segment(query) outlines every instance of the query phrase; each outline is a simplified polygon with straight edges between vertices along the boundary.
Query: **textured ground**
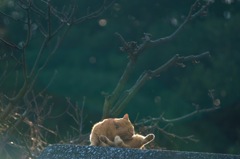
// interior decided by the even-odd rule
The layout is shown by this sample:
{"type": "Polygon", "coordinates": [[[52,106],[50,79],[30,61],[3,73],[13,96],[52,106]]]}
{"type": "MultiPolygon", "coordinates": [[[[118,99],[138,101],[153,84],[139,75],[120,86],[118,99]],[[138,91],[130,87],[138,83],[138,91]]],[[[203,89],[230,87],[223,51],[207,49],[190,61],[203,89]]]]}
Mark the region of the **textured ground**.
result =
{"type": "Polygon", "coordinates": [[[46,148],[39,157],[38,159],[129,159],[183,159],[240,159],[240,155],[215,154],[209,153],[185,152],[179,151],[168,151],[152,150],[148,150],[130,149],[124,148],[102,147],[87,146],[71,145],[53,145],[46,148]]]}

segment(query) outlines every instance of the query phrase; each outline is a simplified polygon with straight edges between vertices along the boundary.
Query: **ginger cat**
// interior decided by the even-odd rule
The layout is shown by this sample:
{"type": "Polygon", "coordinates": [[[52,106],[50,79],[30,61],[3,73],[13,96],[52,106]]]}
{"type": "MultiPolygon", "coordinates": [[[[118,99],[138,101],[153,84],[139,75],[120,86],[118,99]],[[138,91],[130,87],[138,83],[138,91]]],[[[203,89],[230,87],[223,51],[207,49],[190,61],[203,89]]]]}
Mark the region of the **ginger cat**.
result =
{"type": "Polygon", "coordinates": [[[134,134],[134,127],[129,119],[128,113],[123,116],[123,118],[114,118],[104,119],[103,121],[96,123],[93,127],[91,131],[90,138],[91,146],[109,146],[105,143],[100,141],[99,138],[101,136],[105,136],[109,139],[108,140],[113,142],[115,137],[118,136],[123,140],[130,140],[134,134]]]}
{"type": "Polygon", "coordinates": [[[130,148],[136,148],[143,149],[145,145],[146,145],[152,141],[154,140],[155,136],[154,134],[148,134],[147,136],[143,136],[139,134],[136,134],[132,136],[132,139],[128,140],[122,140],[120,136],[115,136],[114,141],[115,142],[113,142],[107,138],[108,137],[102,135],[100,136],[100,140],[103,144],[105,146],[119,147],[130,148]]]}

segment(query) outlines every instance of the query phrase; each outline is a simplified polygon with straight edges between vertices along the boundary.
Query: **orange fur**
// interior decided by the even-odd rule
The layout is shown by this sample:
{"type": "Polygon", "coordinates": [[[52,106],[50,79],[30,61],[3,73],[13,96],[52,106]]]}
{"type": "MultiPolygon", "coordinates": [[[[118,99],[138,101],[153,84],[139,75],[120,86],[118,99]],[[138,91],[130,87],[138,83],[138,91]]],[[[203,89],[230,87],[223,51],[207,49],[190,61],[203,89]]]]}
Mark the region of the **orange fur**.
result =
{"type": "Polygon", "coordinates": [[[155,136],[154,134],[148,134],[147,136],[143,136],[139,134],[136,134],[132,136],[132,139],[128,140],[124,140],[119,136],[115,136],[113,143],[111,140],[110,140],[105,136],[100,136],[100,141],[106,146],[118,147],[131,148],[138,148],[143,149],[145,145],[146,145],[152,141],[154,140],[155,136]]]}
{"type": "Polygon", "coordinates": [[[119,136],[116,136],[114,141],[117,146],[123,147],[134,148],[138,148],[143,149],[145,145],[146,145],[152,141],[154,140],[155,136],[154,134],[148,134],[147,136],[143,136],[139,134],[134,134],[136,135],[133,135],[132,139],[123,141],[119,136]]]}
{"type": "Polygon", "coordinates": [[[104,143],[105,142],[100,142],[99,137],[102,136],[107,136],[107,137],[110,141],[114,141],[115,136],[119,136],[121,139],[126,140],[130,140],[134,134],[134,128],[129,118],[128,114],[126,114],[122,117],[124,118],[113,118],[105,119],[102,121],[95,124],[92,129],[90,136],[90,141],[92,146],[109,146],[104,143]]]}

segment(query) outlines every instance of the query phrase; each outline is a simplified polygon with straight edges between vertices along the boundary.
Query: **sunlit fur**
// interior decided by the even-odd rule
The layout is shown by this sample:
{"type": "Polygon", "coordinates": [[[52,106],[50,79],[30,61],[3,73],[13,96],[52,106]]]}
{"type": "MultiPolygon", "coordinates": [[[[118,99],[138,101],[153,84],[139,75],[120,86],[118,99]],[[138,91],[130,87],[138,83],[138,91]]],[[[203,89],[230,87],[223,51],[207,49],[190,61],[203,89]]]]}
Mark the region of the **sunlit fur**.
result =
{"type": "Polygon", "coordinates": [[[100,136],[100,139],[101,141],[104,145],[105,146],[119,147],[130,148],[138,148],[143,149],[145,145],[146,145],[152,141],[154,140],[155,136],[154,134],[148,134],[147,136],[139,135],[141,134],[136,134],[132,136],[132,139],[123,141],[122,138],[119,136],[115,136],[114,140],[113,142],[109,140],[106,136],[100,136]]]}
{"type": "Polygon", "coordinates": [[[102,121],[95,124],[92,129],[90,136],[90,141],[92,146],[109,146],[104,143],[105,142],[100,142],[99,137],[100,136],[107,136],[108,139],[113,142],[115,137],[115,136],[119,136],[121,139],[126,140],[130,140],[134,134],[134,128],[129,118],[128,114],[126,114],[122,117],[124,118],[113,118],[105,119],[102,121]]]}
{"type": "Polygon", "coordinates": [[[152,141],[154,140],[155,136],[154,134],[148,134],[147,136],[143,136],[139,134],[135,134],[135,136],[134,134],[131,140],[127,140],[123,141],[123,139],[118,136],[116,136],[114,142],[118,147],[122,147],[137,148],[143,149],[145,145],[146,145],[152,141]]]}

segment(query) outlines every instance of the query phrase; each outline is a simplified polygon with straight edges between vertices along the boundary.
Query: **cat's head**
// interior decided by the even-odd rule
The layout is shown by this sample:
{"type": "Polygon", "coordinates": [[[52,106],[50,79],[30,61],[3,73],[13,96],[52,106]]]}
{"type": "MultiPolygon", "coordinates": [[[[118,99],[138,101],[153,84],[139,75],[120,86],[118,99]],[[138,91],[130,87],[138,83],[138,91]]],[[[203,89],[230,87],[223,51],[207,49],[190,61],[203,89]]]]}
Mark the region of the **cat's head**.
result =
{"type": "Polygon", "coordinates": [[[134,134],[135,134],[134,127],[129,118],[128,114],[126,114],[122,117],[124,118],[118,118],[114,119],[114,127],[116,131],[116,135],[120,136],[122,138],[120,139],[127,140],[131,139],[134,134]]]}

